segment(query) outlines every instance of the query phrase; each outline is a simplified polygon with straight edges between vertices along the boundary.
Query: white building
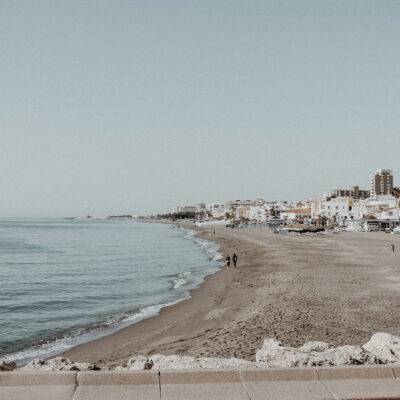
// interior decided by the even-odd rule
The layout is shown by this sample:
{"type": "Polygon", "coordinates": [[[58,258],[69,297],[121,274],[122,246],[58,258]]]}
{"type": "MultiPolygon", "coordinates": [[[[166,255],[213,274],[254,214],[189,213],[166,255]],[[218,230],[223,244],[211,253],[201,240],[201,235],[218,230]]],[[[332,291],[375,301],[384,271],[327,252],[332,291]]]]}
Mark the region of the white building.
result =
{"type": "Polygon", "coordinates": [[[311,205],[311,216],[314,221],[318,220],[318,218],[323,217],[329,220],[334,220],[339,223],[340,223],[351,217],[352,208],[354,204],[352,199],[348,197],[339,197],[326,200],[319,201],[314,201],[311,205]]]}
{"type": "Polygon", "coordinates": [[[397,207],[397,202],[396,198],[390,195],[379,196],[371,197],[365,200],[355,203],[352,210],[352,215],[353,219],[360,219],[368,215],[373,215],[378,212],[388,210],[392,208],[397,207]]]}
{"type": "Polygon", "coordinates": [[[309,208],[307,209],[303,208],[301,209],[294,209],[282,211],[280,213],[280,219],[288,222],[307,222],[311,220],[311,209],[309,208]]]}
{"type": "Polygon", "coordinates": [[[374,215],[377,219],[382,220],[399,221],[400,219],[400,210],[398,206],[387,209],[388,210],[377,211],[374,215]]]}
{"type": "Polygon", "coordinates": [[[177,206],[173,208],[173,213],[196,213],[197,211],[197,207],[195,206],[177,206]]]}
{"type": "Polygon", "coordinates": [[[212,217],[215,219],[220,219],[225,217],[225,208],[224,204],[216,203],[212,203],[214,204],[207,204],[206,209],[207,207],[207,211],[211,213],[212,217]]]}
{"type": "Polygon", "coordinates": [[[251,206],[248,208],[247,217],[250,221],[265,222],[267,219],[267,212],[264,206],[258,205],[260,206],[251,206]]]}

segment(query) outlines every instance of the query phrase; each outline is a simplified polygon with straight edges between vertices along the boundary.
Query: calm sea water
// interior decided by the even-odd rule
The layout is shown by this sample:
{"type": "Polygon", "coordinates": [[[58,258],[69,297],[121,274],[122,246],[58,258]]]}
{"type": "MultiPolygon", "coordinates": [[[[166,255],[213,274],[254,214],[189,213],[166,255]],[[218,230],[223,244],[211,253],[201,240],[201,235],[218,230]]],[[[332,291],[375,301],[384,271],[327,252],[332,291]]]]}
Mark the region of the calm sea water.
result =
{"type": "Polygon", "coordinates": [[[216,244],[194,237],[191,231],[175,229],[163,224],[147,224],[134,221],[84,220],[0,220],[0,358],[14,359],[22,363],[38,357],[44,357],[56,354],[73,346],[113,332],[125,326],[157,313],[164,306],[169,305],[188,297],[188,291],[201,283],[206,275],[213,273],[220,267],[218,248],[216,244]]]}

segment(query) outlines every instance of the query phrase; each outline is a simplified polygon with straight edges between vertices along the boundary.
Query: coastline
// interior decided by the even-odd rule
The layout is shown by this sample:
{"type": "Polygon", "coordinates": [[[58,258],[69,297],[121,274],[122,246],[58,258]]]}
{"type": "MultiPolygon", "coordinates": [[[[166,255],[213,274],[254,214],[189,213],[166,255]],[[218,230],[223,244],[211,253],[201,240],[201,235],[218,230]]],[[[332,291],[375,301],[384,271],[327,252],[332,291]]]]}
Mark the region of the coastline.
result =
{"type": "Polygon", "coordinates": [[[122,364],[135,355],[170,354],[215,357],[233,357],[254,360],[255,352],[266,337],[277,338],[284,345],[299,346],[308,341],[321,340],[337,345],[364,343],[374,333],[380,331],[395,334],[400,333],[400,298],[399,257],[393,257],[389,250],[390,242],[399,239],[378,233],[363,234],[355,233],[345,233],[337,235],[306,236],[296,235],[275,235],[267,229],[227,229],[223,227],[213,227],[193,228],[198,231],[198,237],[218,243],[222,254],[232,254],[235,250],[239,256],[238,269],[224,266],[214,274],[207,276],[201,286],[190,292],[190,298],[162,309],[159,314],[124,328],[112,334],[75,347],[61,354],[75,361],[91,362],[110,367],[122,364]]]}
{"type": "MultiPolygon", "coordinates": [[[[113,341],[119,342],[130,338],[131,334],[136,334],[136,332],[132,332],[132,328],[135,327],[139,335],[147,331],[151,332],[154,324],[161,323],[166,323],[168,319],[173,318],[182,313],[187,313],[192,307],[196,308],[197,304],[192,303],[203,303],[202,299],[206,298],[210,298],[210,294],[214,291],[216,282],[213,281],[217,275],[220,281],[226,278],[221,279],[226,266],[224,265],[219,268],[216,272],[205,276],[204,280],[199,287],[189,290],[189,298],[178,300],[175,304],[169,305],[162,308],[157,315],[151,316],[127,326],[123,327],[114,333],[80,344],[57,355],[77,360],[96,360],[97,365],[115,366],[120,364],[133,355],[144,353],[139,351],[133,353],[128,356],[123,355],[116,358],[111,356],[104,360],[102,354],[105,345],[107,349],[111,347],[116,347],[112,345],[113,341]],[[96,348],[97,346],[102,348],[100,354],[96,348]]],[[[212,234],[212,226],[207,229],[203,228],[199,228],[187,223],[178,223],[181,227],[190,231],[196,231],[195,237],[203,239],[218,244],[222,259],[224,259],[225,250],[212,234]]],[[[143,220],[142,223],[158,223],[172,225],[177,225],[169,220],[161,220],[157,221],[149,220],[143,220]]],[[[52,356],[45,359],[54,358],[52,356]]]]}
{"type": "MultiPolygon", "coordinates": [[[[151,277],[145,284],[144,297],[133,295],[133,301],[125,302],[123,311],[113,309],[112,314],[108,314],[94,323],[85,325],[80,329],[60,330],[57,337],[50,335],[53,330],[49,329],[49,334],[38,344],[22,346],[14,352],[10,351],[0,355],[0,359],[13,360],[21,367],[35,359],[51,359],[75,347],[112,334],[143,319],[158,315],[161,309],[178,303],[187,299],[190,295],[190,291],[200,286],[205,277],[216,272],[222,266],[219,246],[214,243],[195,237],[196,232],[190,224],[180,229],[168,229],[171,224],[169,220],[167,224],[162,224],[157,227],[135,222],[139,231],[147,232],[150,237],[143,244],[151,243],[145,250],[138,249],[125,242],[123,246],[129,246],[135,250],[131,255],[133,262],[144,254],[144,271],[151,277]],[[161,258],[157,255],[158,245],[165,255],[161,258]],[[157,287],[162,287],[159,294],[157,287]],[[156,277],[160,274],[160,282],[156,277]],[[155,256],[146,256],[153,253],[155,256]]],[[[128,292],[135,294],[141,287],[136,285],[136,272],[134,268],[128,267],[126,279],[130,279],[128,286],[122,287],[121,298],[128,292]]],[[[98,299],[101,306],[107,307],[107,288],[99,291],[98,299]]],[[[73,312],[81,306],[74,301],[82,294],[78,285],[75,300],[72,298],[68,308],[73,312]]],[[[120,297],[117,289],[119,285],[113,285],[113,295],[120,297]]],[[[114,275],[118,278],[126,275],[122,273],[114,275]]],[[[109,281],[100,276],[100,281],[109,281]]],[[[137,242],[143,243],[139,235],[137,242]]],[[[117,266],[119,261],[114,261],[117,266]]],[[[92,312],[92,309],[86,311],[92,312]]]]}

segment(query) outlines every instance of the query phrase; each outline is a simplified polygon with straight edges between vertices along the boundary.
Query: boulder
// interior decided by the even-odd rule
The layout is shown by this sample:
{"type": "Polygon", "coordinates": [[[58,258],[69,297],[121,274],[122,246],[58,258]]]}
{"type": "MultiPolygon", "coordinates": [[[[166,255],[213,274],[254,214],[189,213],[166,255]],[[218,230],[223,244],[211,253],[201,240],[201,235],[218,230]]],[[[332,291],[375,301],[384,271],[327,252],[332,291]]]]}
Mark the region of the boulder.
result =
{"type": "Polygon", "coordinates": [[[332,366],[368,364],[372,364],[376,363],[376,359],[374,355],[358,346],[341,346],[336,348],[329,344],[324,342],[309,342],[298,348],[282,346],[280,342],[274,339],[265,339],[262,349],[256,351],[256,361],[257,367],[277,367],[284,368],[293,367],[332,366]]]}
{"type": "Polygon", "coordinates": [[[329,349],[334,347],[334,346],[325,342],[313,341],[311,342],[309,342],[305,343],[301,348],[300,346],[300,350],[306,353],[308,353],[313,351],[322,352],[320,351],[325,351],[329,349]]]}
{"type": "Polygon", "coordinates": [[[362,346],[363,349],[373,354],[377,359],[379,363],[400,363],[400,337],[393,335],[385,333],[375,333],[367,343],[362,346]]]}
{"type": "Polygon", "coordinates": [[[12,371],[16,369],[16,363],[13,361],[3,360],[1,361],[0,362],[0,371],[12,371]]]}
{"type": "Polygon", "coordinates": [[[235,358],[222,358],[208,357],[206,358],[197,358],[198,362],[201,368],[213,368],[236,369],[251,369],[256,368],[256,364],[253,362],[241,359],[235,358]]]}
{"type": "Polygon", "coordinates": [[[130,370],[143,370],[145,369],[145,365],[147,362],[148,358],[143,356],[137,356],[128,360],[128,362],[124,365],[118,366],[114,369],[117,371],[130,370]]]}
{"type": "Polygon", "coordinates": [[[114,369],[117,370],[135,370],[154,369],[158,370],[173,369],[211,369],[226,368],[233,369],[256,368],[255,364],[256,363],[240,359],[234,358],[227,359],[223,358],[205,357],[198,358],[189,356],[173,355],[161,355],[157,354],[149,357],[139,356],[131,358],[125,366],[119,366],[114,369]]]}
{"type": "Polygon", "coordinates": [[[101,369],[94,364],[90,363],[86,363],[74,362],[67,358],[59,357],[55,357],[57,358],[46,360],[36,359],[32,361],[23,367],[20,368],[20,370],[25,371],[80,371],[99,370],[101,369]]]}
{"type": "Polygon", "coordinates": [[[335,366],[352,365],[375,364],[377,361],[374,355],[358,346],[345,345],[330,349],[322,353],[327,361],[328,362],[321,365],[333,365],[335,366]]]}

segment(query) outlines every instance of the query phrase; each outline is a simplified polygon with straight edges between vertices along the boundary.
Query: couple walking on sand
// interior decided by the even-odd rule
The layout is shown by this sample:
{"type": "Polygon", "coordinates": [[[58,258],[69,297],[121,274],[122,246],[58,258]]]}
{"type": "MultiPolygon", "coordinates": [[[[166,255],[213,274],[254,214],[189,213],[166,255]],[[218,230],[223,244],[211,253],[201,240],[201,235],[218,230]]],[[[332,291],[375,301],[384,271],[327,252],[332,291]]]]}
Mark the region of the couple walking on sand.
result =
{"type": "MultiPolygon", "coordinates": [[[[237,265],[237,262],[238,258],[235,252],[232,257],[232,259],[234,267],[238,266],[237,265]]],[[[226,259],[226,263],[228,267],[230,266],[230,262],[231,258],[230,255],[227,255],[226,259]]]]}

